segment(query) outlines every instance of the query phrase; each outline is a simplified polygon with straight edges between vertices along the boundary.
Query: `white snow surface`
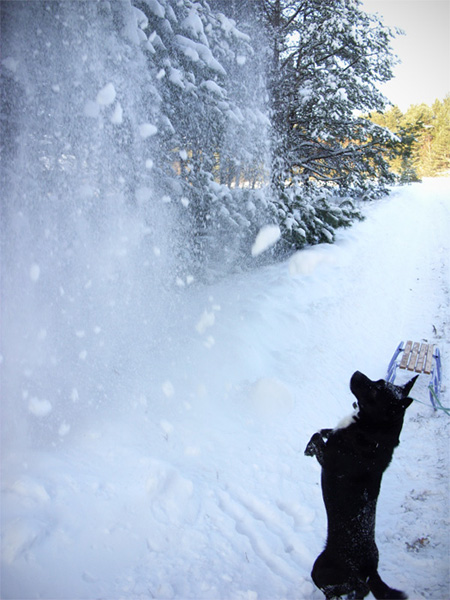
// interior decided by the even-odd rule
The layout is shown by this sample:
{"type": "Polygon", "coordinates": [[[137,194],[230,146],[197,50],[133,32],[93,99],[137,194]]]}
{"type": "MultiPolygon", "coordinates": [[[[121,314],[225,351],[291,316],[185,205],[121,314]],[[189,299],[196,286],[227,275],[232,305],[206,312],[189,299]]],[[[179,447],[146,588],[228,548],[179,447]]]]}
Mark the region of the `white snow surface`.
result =
{"type": "MultiPolygon", "coordinates": [[[[388,198],[365,207],[366,220],[339,234],[336,244],[308,249],[304,263],[297,255],[294,268],[287,262],[230,278],[211,286],[190,285],[179,289],[181,304],[158,348],[145,338],[145,322],[129,306],[130,349],[141,357],[141,363],[114,363],[114,331],[91,330],[89,323],[102,322],[100,315],[89,313],[90,321],[73,336],[74,354],[89,347],[89,338],[104,339],[103,360],[96,363],[95,378],[98,389],[111,390],[121,402],[99,404],[83,395],[92,351],[53,383],[42,376],[43,397],[27,397],[26,373],[8,386],[11,402],[2,403],[2,416],[12,427],[25,418],[30,436],[11,435],[2,438],[1,487],[1,598],[6,599],[264,599],[322,599],[310,578],[310,570],[326,539],[326,518],[321,496],[319,464],[302,453],[310,437],[318,428],[331,427],[352,411],[353,398],[347,386],[351,375],[357,368],[373,379],[383,377],[392,352],[401,339],[426,339],[439,345],[443,360],[443,403],[449,406],[450,308],[450,180],[440,179],[398,189],[388,198]],[[84,402],[84,419],[65,412],[58,417],[64,378],[75,383],[67,393],[74,407],[84,402]],[[53,432],[43,429],[47,419],[61,419],[53,432]],[[149,379],[146,364],[159,376],[149,379]]],[[[411,599],[449,599],[449,417],[429,406],[426,379],[421,377],[413,390],[416,401],[408,410],[399,446],[384,477],[377,511],[377,540],[380,552],[380,574],[388,584],[406,591],[411,599]]],[[[41,276],[29,285],[43,285],[47,266],[40,263],[41,276]]],[[[7,360],[1,360],[0,373],[4,377],[7,360]]],[[[35,362],[39,382],[40,355],[35,362]]]]}

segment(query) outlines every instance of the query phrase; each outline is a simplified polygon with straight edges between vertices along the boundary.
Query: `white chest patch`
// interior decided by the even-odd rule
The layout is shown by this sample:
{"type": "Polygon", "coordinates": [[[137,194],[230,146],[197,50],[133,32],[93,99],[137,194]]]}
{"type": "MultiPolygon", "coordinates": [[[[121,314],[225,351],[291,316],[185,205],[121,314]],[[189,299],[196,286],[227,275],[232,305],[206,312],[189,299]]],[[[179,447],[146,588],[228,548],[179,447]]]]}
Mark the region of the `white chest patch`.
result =
{"type": "Polygon", "coordinates": [[[335,430],[342,429],[346,428],[354,422],[356,421],[356,417],[359,413],[359,409],[356,409],[353,413],[345,417],[338,423],[334,429],[335,430]]]}

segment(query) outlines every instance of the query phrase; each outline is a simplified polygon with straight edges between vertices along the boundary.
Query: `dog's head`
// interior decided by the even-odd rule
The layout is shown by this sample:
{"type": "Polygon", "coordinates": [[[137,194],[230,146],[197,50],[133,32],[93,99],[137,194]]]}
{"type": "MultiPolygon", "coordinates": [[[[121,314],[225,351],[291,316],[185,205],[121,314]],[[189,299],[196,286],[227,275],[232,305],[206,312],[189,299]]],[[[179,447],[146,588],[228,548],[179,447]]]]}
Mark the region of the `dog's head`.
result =
{"type": "Polygon", "coordinates": [[[356,398],[360,416],[367,416],[374,422],[383,423],[392,422],[402,418],[407,407],[412,403],[413,399],[408,396],[418,376],[418,374],[403,386],[397,386],[382,379],[377,381],[373,381],[357,370],[353,375],[350,382],[350,389],[356,398]]]}

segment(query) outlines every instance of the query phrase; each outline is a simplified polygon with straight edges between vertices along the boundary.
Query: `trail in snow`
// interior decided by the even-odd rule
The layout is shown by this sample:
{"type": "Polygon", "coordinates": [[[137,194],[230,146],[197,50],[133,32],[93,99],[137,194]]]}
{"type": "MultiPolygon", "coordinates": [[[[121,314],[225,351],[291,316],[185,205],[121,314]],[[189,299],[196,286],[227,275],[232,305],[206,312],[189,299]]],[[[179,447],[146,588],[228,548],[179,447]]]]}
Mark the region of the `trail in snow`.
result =
{"type": "MultiPolygon", "coordinates": [[[[303,250],[286,263],[230,278],[212,287],[191,286],[181,289],[157,345],[146,339],[141,310],[128,318],[132,351],[128,362],[115,363],[112,347],[105,346],[105,361],[96,363],[98,380],[115,392],[110,402],[97,403],[73,396],[84,408],[84,419],[63,413],[58,427],[45,431],[50,416],[43,401],[56,408],[64,380],[84,377],[82,368],[61,375],[56,386],[42,376],[43,397],[33,402],[24,394],[27,374],[7,386],[13,397],[2,401],[2,418],[27,422],[28,439],[2,438],[1,598],[113,599],[176,598],[235,599],[322,598],[309,576],[312,563],[323,547],[326,527],[317,462],[303,455],[305,445],[315,429],[333,426],[352,409],[348,379],[357,368],[372,378],[382,377],[392,353],[400,339],[426,339],[440,345],[444,368],[443,403],[450,406],[448,369],[450,349],[450,181],[433,180],[394,191],[390,198],[368,206],[365,221],[340,234],[336,244],[303,250]]],[[[406,590],[413,599],[449,598],[449,559],[448,417],[427,405],[426,380],[420,379],[413,392],[424,404],[414,403],[408,410],[401,441],[383,481],[377,516],[377,536],[380,552],[380,572],[388,584],[406,590]]],[[[30,278],[35,285],[45,265],[31,265],[30,278]]],[[[89,321],[95,324],[96,316],[90,306],[89,321]]]]}

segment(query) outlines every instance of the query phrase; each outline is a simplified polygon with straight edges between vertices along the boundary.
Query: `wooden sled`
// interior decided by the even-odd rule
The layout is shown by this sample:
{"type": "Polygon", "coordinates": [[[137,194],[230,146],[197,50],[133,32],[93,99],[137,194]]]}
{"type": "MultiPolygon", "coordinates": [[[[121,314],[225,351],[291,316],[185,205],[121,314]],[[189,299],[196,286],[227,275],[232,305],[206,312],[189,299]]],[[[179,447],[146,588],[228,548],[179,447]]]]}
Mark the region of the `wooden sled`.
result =
{"type": "Polygon", "coordinates": [[[438,403],[440,406],[441,380],[441,360],[439,348],[433,344],[415,342],[408,340],[405,345],[402,340],[398,346],[389,364],[385,379],[389,382],[394,383],[398,368],[412,373],[429,375],[429,383],[428,387],[432,406],[436,411],[438,403]]]}

